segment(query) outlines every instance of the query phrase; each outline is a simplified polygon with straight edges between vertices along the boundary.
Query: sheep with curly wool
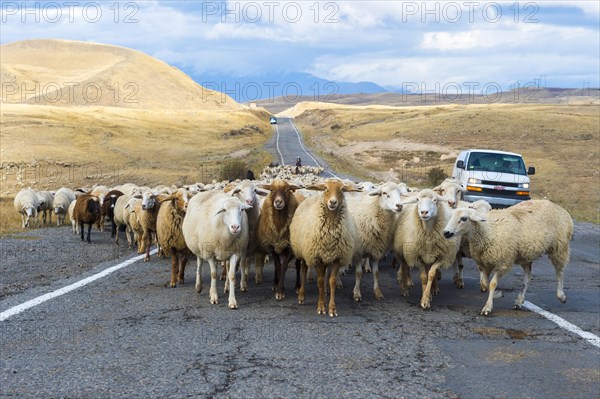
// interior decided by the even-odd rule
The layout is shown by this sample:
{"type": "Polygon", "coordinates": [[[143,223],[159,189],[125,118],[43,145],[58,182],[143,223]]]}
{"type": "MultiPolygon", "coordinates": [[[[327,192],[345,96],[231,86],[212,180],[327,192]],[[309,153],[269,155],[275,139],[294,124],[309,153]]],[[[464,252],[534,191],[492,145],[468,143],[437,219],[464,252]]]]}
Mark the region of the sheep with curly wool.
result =
{"type": "MultiPolygon", "coordinates": [[[[271,184],[259,186],[263,189],[268,190],[269,194],[265,197],[258,220],[256,238],[260,252],[271,256],[274,262],[275,271],[274,276],[273,288],[276,300],[282,300],[285,296],[284,280],[286,271],[293,256],[290,243],[290,225],[299,203],[294,193],[299,187],[288,183],[282,180],[276,180],[271,184]]],[[[257,282],[262,280],[262,272],[263,262],[258,262],[256,266],[257,282]]],[[[297,277],[299,277],[299,268],[297,268],[297,277]]]]}
{"type": "Polygon", "coordinates": [[[171,255],[171,279],[169,285],[172,288],[176,287],[177,283],[182,284],[184,283],[185,266],[191,253],[187,246],[183,235],[182,226],[189,200],[188,192],[184,189],[179,189],[167,197],[161,200],[162,203],[158,212],[156,226],[156,232],[159,245],[162,249],[165,255],[171,255]]]}
{"type": "Polygon", "coordinates": [[[340,267],[349,265],[355,255],[358,243],[358,235],[356,226],[353,219],[350,215],[344,196],[344,192],[360,191],[356,187],[343,184],[339,179],[329,179],[324,182],[307,188],[324,192],[318,195],[306,198],[297,208],[290,225],[290,242],[294,255],[303,262],[301,277],[301,284],[298,294],[298,300],[300,304],[304,303],[306,275],[307,268],[316,268],[317,272],[318,297],[317,314],[325,314],[325,287],[324,282],[327,270],[330,270],[329,279],[330,298],[328,309],[330,317],[338,316],[335,301],[336,280],[340,267]]]}
{"type": "Polygon", "coordinates": [[[514,305],[519,309],[525,301],[525,294],[531,279],[532,262],[545,254],[549,256],[557,277],[557,286],[556,295],[559,301],[565,303],[567,298],[563,290],[563,275],[570,256],[570,242],[573,236],[573,221],[569,213],[561,207],[547,200],[530,200],[506,209],[492,210],[485,216],[472,209],[456,209],[444,229],[444,236],[450,240],[462,235],[467,237],[471,256],[488,277],[493,273],[489,286],[489,292],[487,301],[481,312],[482,315],[489,315],[493,308],[494,293],[502,276],[509,272],[514,264],[519,264],[524,270],[524,282],[523,287],[514,305]]]}
{"type": "Polygon", "coordinates": [[[355,285],[353,293],[354,300],[359,302],[362,298],[360,288],[360,284],[363,271],[363,265],[369,259],[373,272],[374,283],[373,288],[375,296],[379,300],[383,299],[379,284],[379,263],[384,257],[386,253],[392,246],[394,234],[394,223],[397,215],[403,208],[401,195],[408,193],[406,185],[392,182],[387,182],[360,196],[347,197],[348,210],[356,225],[359,239],[359,254],[361,259],[355,266],[355,285]]]}
{"type": "Polygon", "coordinates": [[[201,278],[202,264],[204,260],[208,261],[211,269],[210,303],[218,304],[217,286],[217,261],[229,261],[230,266],[228,271],[229,289],[228,307],[235,310],[238,306],[235,295],[235,275],[237,264],[243,256],[248,244],[248,221],[244,210],[251,209],[251,206],[243,203],[237,198],[222,192],[208,192],[198,194],[189,201],[187,211],[182,226],[183,235],[187,246],[197,257],[196,290],[199,294],[202,290],[202,282],[201,278]]]}
{"type": "MultiPolygon", "coordinates": [[[[459,250],[460,240],[454,238],[449,240],[443,237],[443,229],[450,217],[451,209],[445,199],[432,190],[427,189],[421,191],[404,202],[405,208],[400,214],[397,220],[393,245],[395,257],[410,268],[418,267],[420,271],[420,276],[422,288],[421,308],[426,309],[431,307],[431,294],[438,294],[437,284],[433,286],[438,270],[448,268],[456,261],[456,256],[459,250]]],[[[407,288],[401,281],[401,288],[403,295],[407,296],[407,288]]]]}

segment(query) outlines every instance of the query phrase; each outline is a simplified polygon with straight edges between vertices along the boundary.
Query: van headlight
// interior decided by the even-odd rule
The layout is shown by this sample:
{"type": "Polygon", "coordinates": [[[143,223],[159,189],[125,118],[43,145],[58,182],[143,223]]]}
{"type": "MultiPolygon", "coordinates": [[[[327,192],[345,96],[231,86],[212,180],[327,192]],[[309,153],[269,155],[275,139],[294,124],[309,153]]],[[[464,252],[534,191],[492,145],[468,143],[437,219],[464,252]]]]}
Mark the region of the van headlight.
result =
{"type": "Polygon", "coordinates": [[[481,180],[480,179],[470,178],[468,180],[469,185],[470,184],[481,184],[481,180]]]}
{"type": "Polygon", "coordinates": [[[530,188],[530,184],[528,183],[521,183],[520,185],[519,183],[519,188],[528,189],[530,188]]]}

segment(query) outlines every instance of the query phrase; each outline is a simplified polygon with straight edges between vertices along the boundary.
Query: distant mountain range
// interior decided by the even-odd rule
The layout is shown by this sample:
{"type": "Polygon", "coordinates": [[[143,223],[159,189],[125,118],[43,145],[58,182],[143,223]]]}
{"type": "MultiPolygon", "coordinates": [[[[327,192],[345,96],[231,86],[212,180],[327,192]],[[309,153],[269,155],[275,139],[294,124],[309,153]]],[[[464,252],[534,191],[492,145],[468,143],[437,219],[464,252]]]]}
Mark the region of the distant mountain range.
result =
{"type": "Polygon", "coordinates": [[[240,77],[212,74],[199,74],[182,67],[180,68],[195,81],[208,89],[220,91],[228,95],[238,102],[243,103],[285,97],[293,101],[297,98],[311,98],[315,101],[326,101],[336,95],[361,93],[362,94],[371,94],[389,92],[384,88],[372,82],[360,82],[356,83],[326,80],[307,73],[294,72],[278,74],[274,76],[250,76],[240,77]]]}

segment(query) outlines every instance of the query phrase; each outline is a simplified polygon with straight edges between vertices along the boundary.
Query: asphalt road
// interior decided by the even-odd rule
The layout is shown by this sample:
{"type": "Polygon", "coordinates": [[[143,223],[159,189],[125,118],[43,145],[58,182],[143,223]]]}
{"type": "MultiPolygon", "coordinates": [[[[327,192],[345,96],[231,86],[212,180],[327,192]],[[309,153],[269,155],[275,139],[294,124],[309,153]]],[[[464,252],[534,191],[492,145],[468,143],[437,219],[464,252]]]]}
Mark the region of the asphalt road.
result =
{"type": "MultiPolygon", "coordinates": [[[[194,289],[194,261],[187,267],[185,284],[172,289],[164,287],[170,276],[170,262],[154,257],[147,263],[139,261],[73,291],[40,304],[0,322],[0,397],[156,398],[161,397],[300,398],[597,398],[600,391],[600,348],[536,313],[511,309],[521,285],[522,271],[517,267],[499,283],[505,297],[496,300],[491,317],[479,316],[486,297],[478,290],[478,277],[473,262],[466,261],[464,290],[454,288],[450,271],[443,273],[440,296],[434,297],[431,310],[424,311],[419,308],[420,287],[413,290],[409,298],[401,298],[394,271],[387,261],[381,266],[383,301],[374,299],[371,274],[363,276],[362,303],[352,301],[353,275],[343,276],[344,287],[336,292],[339,318],[316,315],[316,283],[308,284],[306,305],[298,305],[293,291],[294,272],[286,274],[286,299],[277,302],[271,290],[272,264],[265,267],[265,283],[258,285],[251,280],[248,292],[237,292],[239,310],[229,310],[219,281],[219,305],[208,304],[208,267],[204,267],[204,291],[198,295],[194,289]]],[[[108,232],[92,231],[92,244],[83,243],[66,227],[29,231],[0,241],[0,312],[47,293],[53,292],[125,261],[136,254],[113,245],[108,232]]],[[[565,272],[566,305],[556,301],[554,270],[546,258],[535,262],[527,300],[592,334],[600,336],[600,233],[597,225],[577,223],[571,261],[565,272]]],[[[294,161],[298,148],[290,150],[294,161]]]]}

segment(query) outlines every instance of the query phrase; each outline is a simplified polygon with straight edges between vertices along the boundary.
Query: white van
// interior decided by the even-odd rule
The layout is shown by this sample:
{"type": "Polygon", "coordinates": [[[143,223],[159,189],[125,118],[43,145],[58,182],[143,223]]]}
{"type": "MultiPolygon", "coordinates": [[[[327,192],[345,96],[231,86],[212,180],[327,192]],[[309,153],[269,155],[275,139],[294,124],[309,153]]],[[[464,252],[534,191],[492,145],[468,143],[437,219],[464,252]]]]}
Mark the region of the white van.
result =
{"type": "Polygon", "coordinates": [[[465,201],[474,201],[483,199],[493,205],[500,206],[510,206],[529,199],[531,186],[529,175],[535,174],[535,168],[530,166],[527,170],[522,155],[510,152],[482,149],[472,149],[461,152],[458,156],[453,169],[452,176],[461,182],[462,186],[467,190],[464,194],[465,201]]]}

